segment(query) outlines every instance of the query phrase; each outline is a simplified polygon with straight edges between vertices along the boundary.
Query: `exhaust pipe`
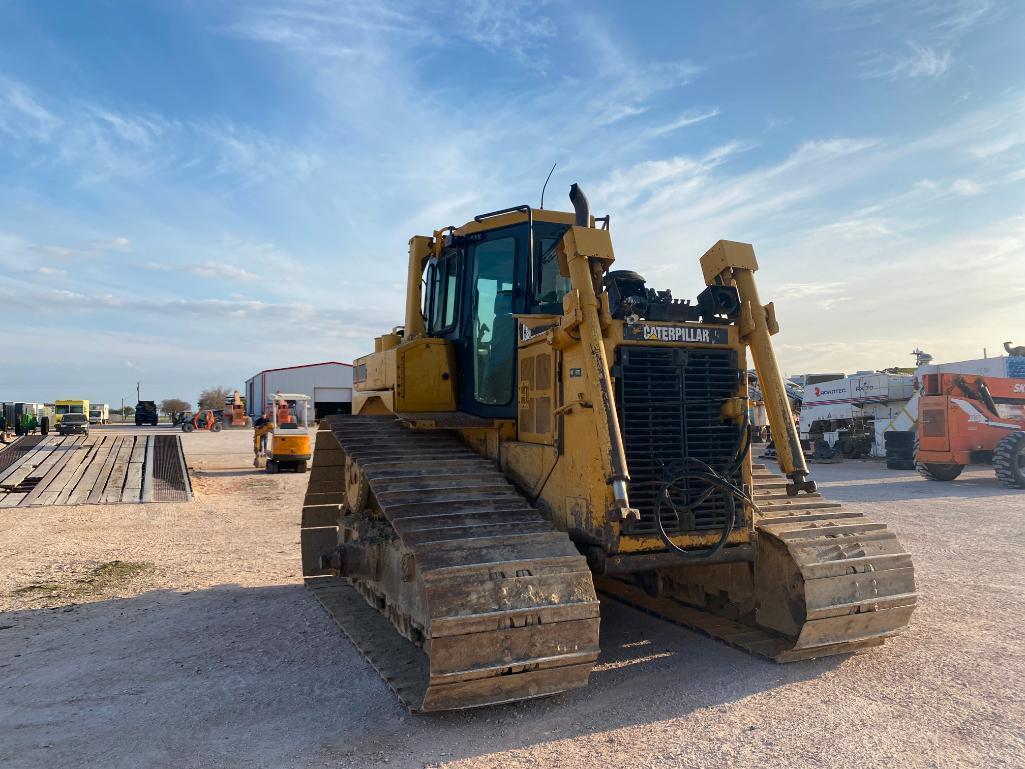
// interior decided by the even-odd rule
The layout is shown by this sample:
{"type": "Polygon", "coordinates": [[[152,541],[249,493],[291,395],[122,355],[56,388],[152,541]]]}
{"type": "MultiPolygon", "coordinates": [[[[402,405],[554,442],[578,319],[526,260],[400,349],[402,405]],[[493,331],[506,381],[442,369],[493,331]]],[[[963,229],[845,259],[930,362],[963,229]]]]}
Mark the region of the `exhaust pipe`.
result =
{"type": "Polygon", "coordinates": [[[570,200],[573,205],[576,217],[575,224],[582,227],[591,227],[590,214],[590,208],[588,200],[586,196],[577,183],[571,185],[569,196],[570,200]]]}

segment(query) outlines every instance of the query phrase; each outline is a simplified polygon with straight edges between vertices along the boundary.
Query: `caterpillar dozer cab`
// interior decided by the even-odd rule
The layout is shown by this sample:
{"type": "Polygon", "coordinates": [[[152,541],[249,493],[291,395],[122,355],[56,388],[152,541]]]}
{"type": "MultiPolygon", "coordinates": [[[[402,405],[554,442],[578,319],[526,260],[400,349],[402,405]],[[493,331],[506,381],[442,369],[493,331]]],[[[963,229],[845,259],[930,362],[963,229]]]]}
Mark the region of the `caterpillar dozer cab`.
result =
{"type": "Polygon", "coordinates": [[[808,472],[769,337],[777,330],[773,305],[762,305],[753,276],[757,265],[751,245],[719,240],[700,260],[706,286],[694,304],[651,289],[637,273],[610,269],[614,258],[608,218],[593,218],[583,192],[572,186],[573,213],[520,206],[477,216],[470,223],[410,239],[405,324],[375,339],[375,352],[355,360],[353,414],[328,417],[319,424],[302,523],[302,557],[307,586],[409,709],[417,711],[460,709],[538,697],[585,685],[599,651],[599,592],[752,653],[782,662],[862,650],[906,627],[917,600],[911,558],[887,527],[821,498],[808,472]],[[749,450],[747,368],[754,362],[777,448],[782,476],[752,462],[749,450]]]}

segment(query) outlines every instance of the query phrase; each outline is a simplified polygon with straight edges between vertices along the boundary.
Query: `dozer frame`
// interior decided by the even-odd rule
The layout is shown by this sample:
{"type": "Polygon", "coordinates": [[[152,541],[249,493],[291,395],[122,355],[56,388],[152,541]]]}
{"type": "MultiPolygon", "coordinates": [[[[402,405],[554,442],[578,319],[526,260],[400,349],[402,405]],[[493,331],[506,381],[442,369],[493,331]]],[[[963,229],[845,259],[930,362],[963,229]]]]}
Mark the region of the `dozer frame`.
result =
{"type": "Polygon", "coordinates": [[[615,260],[607,218],[595,220],[577,185],[572,186],[573,213],[517,207],[478,216],[469,224],[410,240],[405,325],[375,339],[375,352],[355,360],[353,414],[322,421],[303,516],[303,564],[308,583],[343,629],[413,710],[446,710],[545,695],[584,684],[598,651],[598,604],[594,588],[663,617],[699,629],[742,648],[780,661],[853,651],[877,644],[906,624],[917,600],[910,558],[887,528],[822,500],[809,476],[770,339],[778,330],[773,304],[762,305],[754,279],[757,263],[751,245],[719,240],[700,260],[706,287],[695,305],[647,288],[638,274],[609,270],[615,260]],[[748,355],[757,372],[785,479],[750,461],[747,380],[748,355]],[[405,645],[383,642],[397,632],[405,645]]]}

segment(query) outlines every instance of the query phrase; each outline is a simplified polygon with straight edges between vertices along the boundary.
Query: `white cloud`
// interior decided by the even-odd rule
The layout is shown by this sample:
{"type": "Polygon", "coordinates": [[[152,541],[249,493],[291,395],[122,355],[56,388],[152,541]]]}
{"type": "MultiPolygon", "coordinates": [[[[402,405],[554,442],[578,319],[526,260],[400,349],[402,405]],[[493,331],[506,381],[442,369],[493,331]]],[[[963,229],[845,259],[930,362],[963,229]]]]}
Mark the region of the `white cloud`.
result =
{"type": "MultiPolygon", "coordinates": [[[[171,264],[154,262],[148,262],[143,265],[146,269],[162,271],[174,271],[187,273],[200,277],[248,280],[255,280],[259,278],[257,274],[233,265],[214,263],[171,264]]],[[[240,306],[253,306],[252,302],[238,304],[240,306]]]]}
{"type": "Polygon", "coordinates": [[[86,252],[62,246],[38,244],[29,246],[31,250],[46,256],[54,257],[62,259],[69,259],[83,255],[86,252]]]}
{"type": "Polygon", "coordinates": [[[958,195],[965,196],[972,196],[977,195],[982,191],[982,187],[976,182],[970,179],[962,178],[954,181],[951,185],[951,191],[958,195]]]}
{"type": "Polygon", "coordinates": [[[131,242],[127,237],[114,237],[92,241],[90,245],[91,248],[98,251],[113,251],[126,252],[131,250],[131,242]]]}
{"type": "Polygon", "coordinates": [[[30,88],[16,81],[0,76],[0,133],[6,133],[10,138],[37,141],[47,141],[63,122],[41,105],[30,88]]]}
{"type": "Polygon", "coordinates": [[[828,14],[839,28],[860,39],[872,39],[875,47],[862,56],[861,69],[864,77],[893,79],[936,78],[946,74],[955,61],[955,53],[965,36],[975,28],[998,15],[991,0],[948,0],[942,3],[931,0],[905,0],[899,3],[888,0],[810,0],[809,5],[817,11],[828,14]]]}
{"type": "Polygon", "coordinates": [[[709,119],[717,116],[721,113],[718,107],[701,111],[690,111],[686,112],[674,120],[662,125],[656,126],[648,132],[654,136],[658,136],[672,132],[677,130],[709,119]]]}
{"type": "Polygon", "coordinates": [[[784,283],[777,286],[768,285],[769,294],[773,297],[773,301],[778,301],[782,304],[792,302],[813,306],[824,311],[832,310],[838,305],[851,299],[846,293],[849,285],[845,282],[801,282],[797,283],[784,283]]]}
{"type": "Polygon", "coordinates": [[[893,78],[936,77],[945,73],[951,65],[953,54],[951,50],[941,50],[909,41],[907,54],[897,57],[890,68],[885,74],[893,78]]]}

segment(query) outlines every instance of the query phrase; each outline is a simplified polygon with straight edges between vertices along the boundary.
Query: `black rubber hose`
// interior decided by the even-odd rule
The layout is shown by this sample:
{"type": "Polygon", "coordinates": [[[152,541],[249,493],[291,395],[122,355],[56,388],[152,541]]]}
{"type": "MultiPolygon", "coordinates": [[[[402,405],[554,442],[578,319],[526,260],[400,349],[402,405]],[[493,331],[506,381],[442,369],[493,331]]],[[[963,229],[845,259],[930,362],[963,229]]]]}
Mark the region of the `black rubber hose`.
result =
{"type": "Polygon", "coordinates": [[[734,529],[737,502],[751,505],[753,509],[758,509],[750,495],[731,481],[729,477],[735,473],[750,451],[750,433],[746,419],[740,430],[734,456],[724,472],[719,472],[703,461],[691,457],[684,460],[681,467],[663,480],[655,500],[654,515],[659,535],[667,549],[686,560],[699,560],[710,557],[723,548],[734,529]],[[684,512],[693,512],[715,492],[723,495],[727,513],[720,537],[716,544],[709,548],[687,550],[676,545],[665,530],[662,515],[663,505],[667,502],[679,519],[679,512],[674,505],[670,494],[672,487],[684,480],[696,480],[704,483],[707,487],[698,498],[684,508],[684,512]]]}

